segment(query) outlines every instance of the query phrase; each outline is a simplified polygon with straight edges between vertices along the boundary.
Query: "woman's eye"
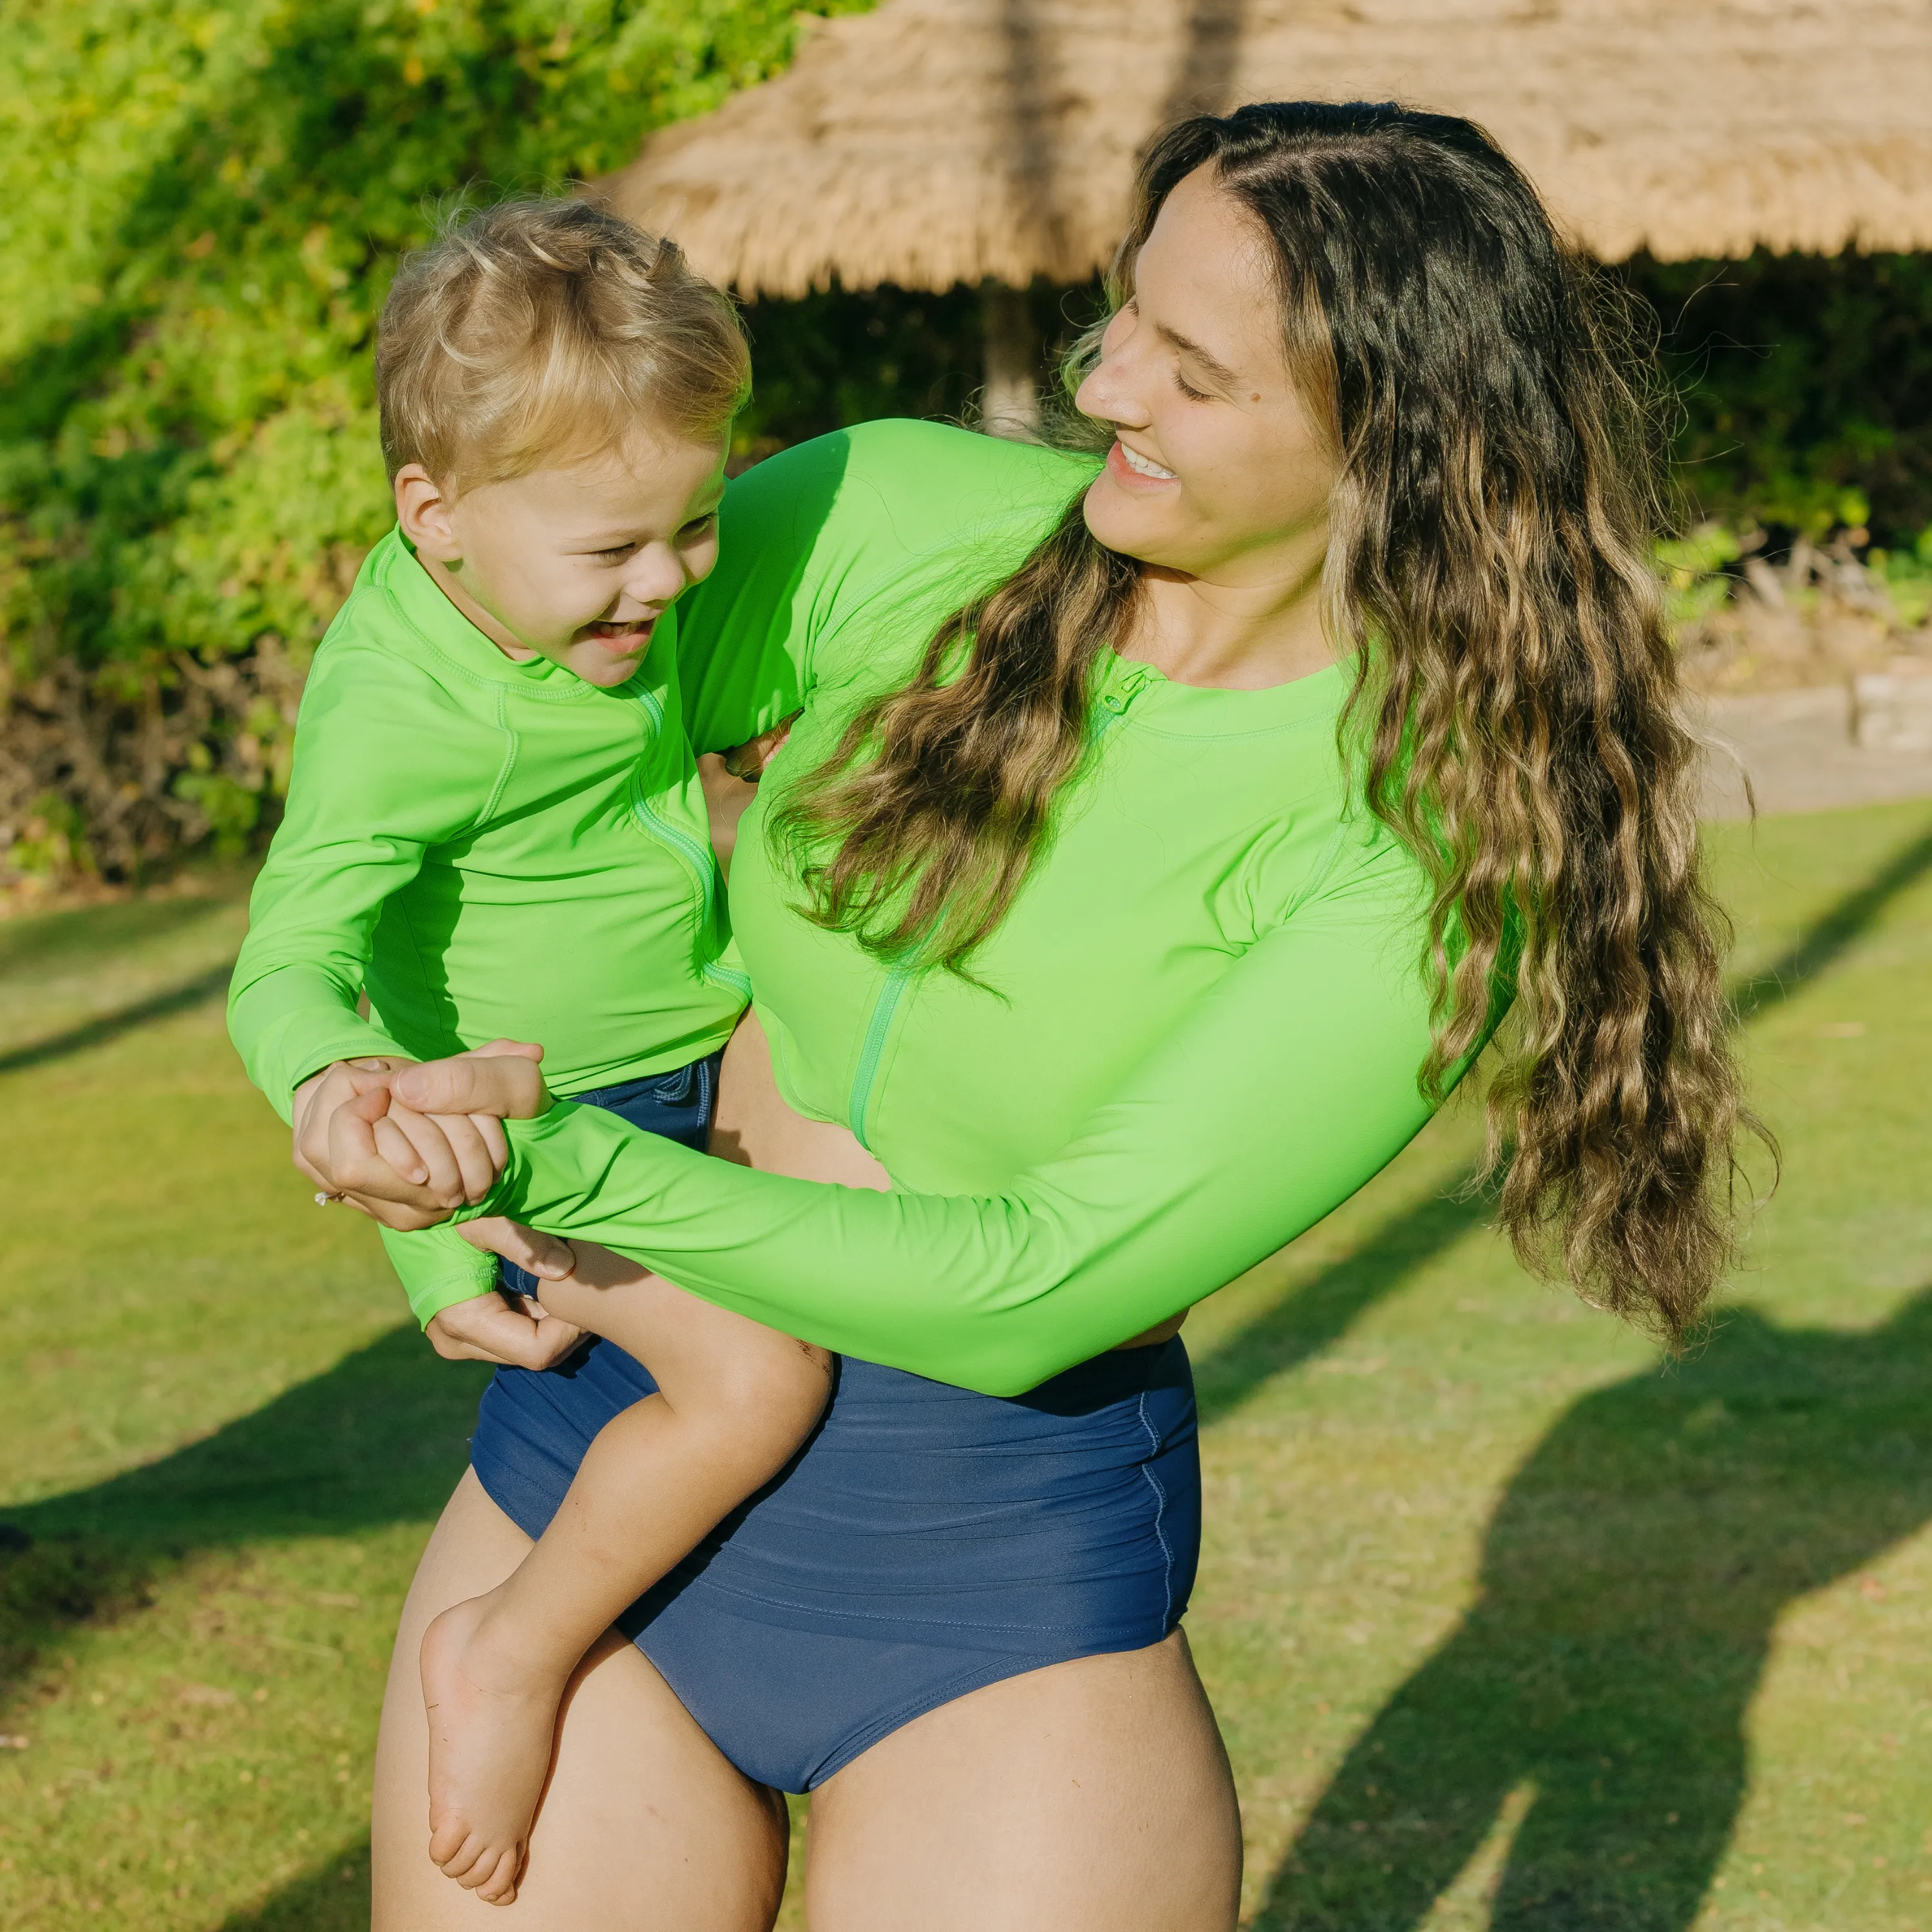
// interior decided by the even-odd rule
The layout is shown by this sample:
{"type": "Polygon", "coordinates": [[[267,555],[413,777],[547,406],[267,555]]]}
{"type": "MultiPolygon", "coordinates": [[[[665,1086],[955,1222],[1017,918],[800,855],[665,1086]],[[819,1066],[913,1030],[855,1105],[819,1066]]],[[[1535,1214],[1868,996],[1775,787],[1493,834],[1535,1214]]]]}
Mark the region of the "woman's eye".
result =
{"type": "Polygon", "coordinates": [[[1204,401],[1210,399],[1209,392],[1201,391],[1192,386],[1177,369],[1174,378],[1178,387],[1184,396],[1192,400],[1204,401]]]}

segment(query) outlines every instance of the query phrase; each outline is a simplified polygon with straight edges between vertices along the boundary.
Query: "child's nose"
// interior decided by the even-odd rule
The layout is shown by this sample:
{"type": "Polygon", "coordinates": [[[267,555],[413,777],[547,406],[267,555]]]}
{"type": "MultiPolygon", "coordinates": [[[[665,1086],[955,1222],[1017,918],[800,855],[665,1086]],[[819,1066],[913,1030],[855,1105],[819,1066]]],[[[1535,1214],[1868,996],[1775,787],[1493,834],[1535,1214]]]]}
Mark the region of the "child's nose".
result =
{"type": "Polygon", "coordinates": [[[686,586],[688,578],[682,558],[671,545],[652,545],[638,554],[623,585],[626,595],[639,603],[664,603],[676,597],[686,586]]]}

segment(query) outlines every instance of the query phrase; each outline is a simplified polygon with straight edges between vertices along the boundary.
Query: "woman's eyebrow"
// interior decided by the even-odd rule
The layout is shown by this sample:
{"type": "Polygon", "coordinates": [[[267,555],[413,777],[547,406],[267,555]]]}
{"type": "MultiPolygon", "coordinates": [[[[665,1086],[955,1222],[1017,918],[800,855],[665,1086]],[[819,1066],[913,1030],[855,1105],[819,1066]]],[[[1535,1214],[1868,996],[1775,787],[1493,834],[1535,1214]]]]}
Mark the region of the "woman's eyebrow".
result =
{"type": "Polygon", "coordinates": [[[1164,323],[1157,325],[1157,333],[1176,349],[1192,358],[1208,375],[1220,383],[1231,388],[1238,385],[1237,374],[1202,346],[1164,323]]]}

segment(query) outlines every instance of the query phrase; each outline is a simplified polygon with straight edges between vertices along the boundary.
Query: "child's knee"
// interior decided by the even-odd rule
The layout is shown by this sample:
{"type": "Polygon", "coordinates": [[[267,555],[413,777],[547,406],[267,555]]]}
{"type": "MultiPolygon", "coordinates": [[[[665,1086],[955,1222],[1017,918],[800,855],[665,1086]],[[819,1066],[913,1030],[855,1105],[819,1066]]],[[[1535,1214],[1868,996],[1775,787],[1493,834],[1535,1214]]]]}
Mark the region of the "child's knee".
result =
{"type": "Polygon", "coordinates": [[[829,1396],[831,1385],[831,1358],[826,1352],[773,1330],[764,1330],[759,1347],[748,1351],[730,1378],[733,1405],[741,1412],[791,1418],[802,1431],[817,1420],[829,1396]]]}
{"type": "Polygon", "coordinates": [[[712,1381],[710,1403],[716,1422],[741,1442],[766,1442],[781,1465],[809,1432],[824,1410],[832,1384],[832,1358],[827,1352],[771,1330],[759,1328],[746,1335],[712,1381]]]}

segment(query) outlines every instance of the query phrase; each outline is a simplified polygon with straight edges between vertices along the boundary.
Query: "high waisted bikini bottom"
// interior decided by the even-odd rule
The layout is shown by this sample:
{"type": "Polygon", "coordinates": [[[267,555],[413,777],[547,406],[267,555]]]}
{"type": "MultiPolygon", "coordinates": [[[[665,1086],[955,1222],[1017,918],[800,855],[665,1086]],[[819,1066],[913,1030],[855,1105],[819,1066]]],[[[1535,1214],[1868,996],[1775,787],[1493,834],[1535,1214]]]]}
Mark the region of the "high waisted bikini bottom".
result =
{"type": "MultiPolygon", "coordinates": [[[[752,1778],[794,1792],[809,1790],[910,1719],[982,1685],[1070,1659],[1151,1646],[1173,1630],[1184,1610],[1196,1566],[1201,1511],[1195,1408],[1189,1361],[1180,1340],[1102,1355],[1014,1400],[992,1398],[846,1358],[821,1425],[791,1465],[634,1606],[625,1628],[722,1752],[752,1778]]],[[[602,1342],[562,1371],[499,1370],[482,1404],[472,1462],[488,1493],[529,1534],[542,1533],[598,1429],[655,1386],[632,1357],[602,1342]]]]}

